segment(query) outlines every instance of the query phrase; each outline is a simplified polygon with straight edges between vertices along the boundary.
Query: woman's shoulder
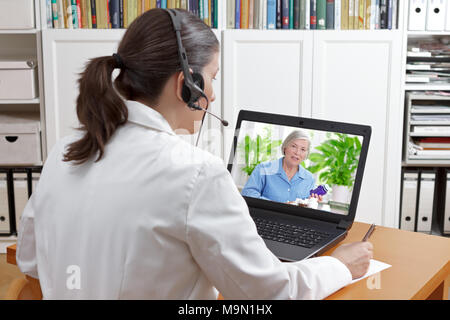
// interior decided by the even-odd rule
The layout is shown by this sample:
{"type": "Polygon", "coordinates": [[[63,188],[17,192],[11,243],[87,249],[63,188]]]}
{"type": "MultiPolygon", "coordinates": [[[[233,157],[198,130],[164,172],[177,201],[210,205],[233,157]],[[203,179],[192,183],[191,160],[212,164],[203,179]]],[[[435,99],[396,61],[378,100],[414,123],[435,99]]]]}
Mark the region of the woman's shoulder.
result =
{"type": "Polygon", "coordinates": [[[210,164],[213,165],[219,164],[224,167],[224,161],[219,157],[215,155],[210,152],[193,145],[179,137],[175,137],[170,152],[170,156],[174,162],[179,161],[188,166],[201,166],[210,164]]]}

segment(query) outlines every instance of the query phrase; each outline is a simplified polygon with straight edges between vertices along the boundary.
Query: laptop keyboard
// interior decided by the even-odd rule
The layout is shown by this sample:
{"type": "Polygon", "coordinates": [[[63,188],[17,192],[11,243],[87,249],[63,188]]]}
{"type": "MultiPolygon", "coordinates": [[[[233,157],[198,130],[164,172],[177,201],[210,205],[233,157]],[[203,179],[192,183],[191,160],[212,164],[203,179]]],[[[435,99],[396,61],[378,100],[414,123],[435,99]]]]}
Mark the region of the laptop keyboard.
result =
{"type": "Polygon", "coordinates": [[[329,236],[330,234],[312,229],[311,227],[307,227],[276,222],[257,217],[252,217],[257,227],[258,234],[265,239],[299,246],[307,248],[310,248],[317,244],[329,236]]]}

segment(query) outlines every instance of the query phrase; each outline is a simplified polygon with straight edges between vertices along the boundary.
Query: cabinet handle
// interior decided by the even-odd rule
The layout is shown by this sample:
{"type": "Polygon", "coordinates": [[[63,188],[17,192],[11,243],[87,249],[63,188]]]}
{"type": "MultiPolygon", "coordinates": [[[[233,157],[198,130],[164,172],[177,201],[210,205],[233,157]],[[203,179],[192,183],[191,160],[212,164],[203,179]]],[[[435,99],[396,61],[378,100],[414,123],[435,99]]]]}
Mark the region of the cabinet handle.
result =
{"type": "Polygon", "coordinates": [[[13,143],[16,141],[17,141],[18,137],[19,136],[6,136],[5,138],[8,142],[13,143]]]}

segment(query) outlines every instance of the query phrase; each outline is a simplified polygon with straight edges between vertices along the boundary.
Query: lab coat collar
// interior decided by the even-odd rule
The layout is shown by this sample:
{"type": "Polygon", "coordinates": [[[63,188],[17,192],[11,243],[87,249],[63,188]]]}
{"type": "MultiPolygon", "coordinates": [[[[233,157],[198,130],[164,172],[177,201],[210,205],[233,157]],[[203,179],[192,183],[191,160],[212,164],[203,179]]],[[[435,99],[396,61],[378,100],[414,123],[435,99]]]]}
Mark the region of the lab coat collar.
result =
{"type": "Polygon", "coordinates": [[[172,135],[176,135],[167,121],[161,114],[152,108],[145,105],[137,101],[127,100],[125,103],[128,109],[128,121],[133,123],[153,129],[159,131],[168,133],[172,135]]]}

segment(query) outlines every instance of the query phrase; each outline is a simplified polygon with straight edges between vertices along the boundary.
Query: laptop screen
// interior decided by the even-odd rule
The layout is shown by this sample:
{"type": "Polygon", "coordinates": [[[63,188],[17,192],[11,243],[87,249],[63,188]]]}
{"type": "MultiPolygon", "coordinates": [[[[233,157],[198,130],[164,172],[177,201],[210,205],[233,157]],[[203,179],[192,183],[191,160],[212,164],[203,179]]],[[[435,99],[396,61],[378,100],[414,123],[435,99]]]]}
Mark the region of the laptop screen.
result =
{"type": "Polygon", "coordinates": [[[298,207],[305,207],[335,214],[348,215],[363,142],[363,136],[337,132],[286,126],[281,125],[243,120],[238,131],[236,148],[233,160],[231,174],[239,190],[243,196],[292,205],[298,207]]]}

